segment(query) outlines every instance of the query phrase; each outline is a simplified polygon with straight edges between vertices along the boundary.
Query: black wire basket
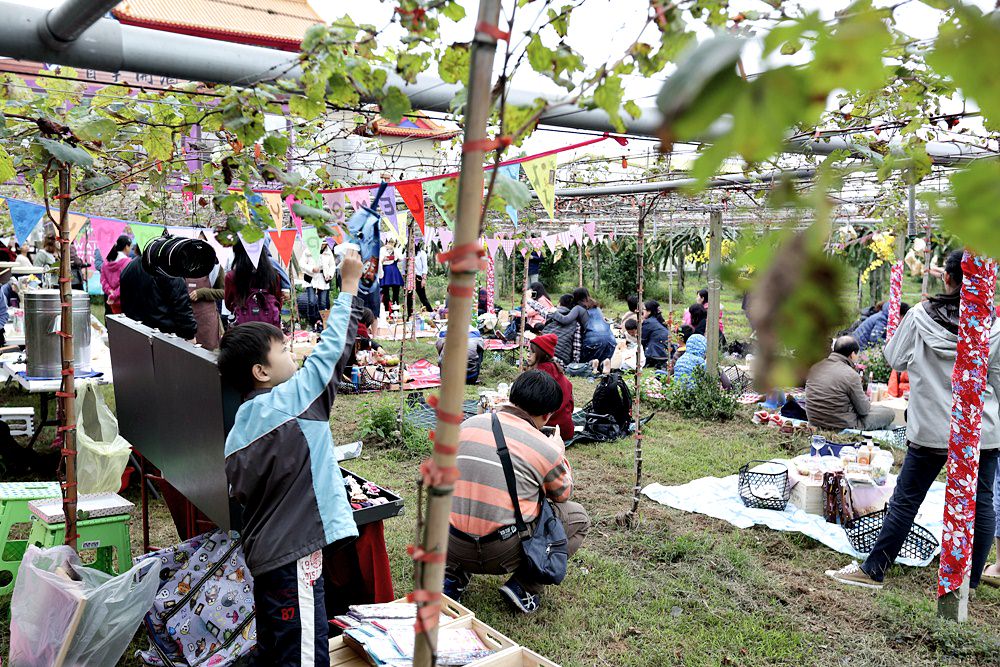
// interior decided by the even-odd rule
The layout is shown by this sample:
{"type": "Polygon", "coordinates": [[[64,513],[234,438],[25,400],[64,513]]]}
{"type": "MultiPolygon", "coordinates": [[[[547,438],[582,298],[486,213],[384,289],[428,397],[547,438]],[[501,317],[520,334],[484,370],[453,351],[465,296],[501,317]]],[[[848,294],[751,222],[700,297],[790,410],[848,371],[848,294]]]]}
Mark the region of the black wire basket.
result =
{"type": "MultiPolygon", "coordinates": [[[[861,554],[870,554],[883,525],[888,509],[883,509],[857,518],[842,525],[853,548],[861,554]]],[[[939,544],[937,540],[926,528],[914,523],[905,539],[899,555],[905,558],[923,561],[930,559],[933,555],[939,544]]]]}
{"type": "Polygon", "coordinates": [[[768,461],[751,461],[740,469],[738,477],[738,491],[741,500],[746,507],[756,509],[784,510],[789,500],[791,491],[788,478],[788,470],[781,464],[768,461]],[[750,470],[752,466],[767,464],[775,467],[782,466],[783,470],[776,472],[766,472],[750,470]]]}
{"type": "Polygon", "coordinates": [[[906,449],[907,437],[906,438],[907,429],[904,425],[903,427],[898,427],[891,430],[892,436],[890,444],[897,449],[906,449]]]}

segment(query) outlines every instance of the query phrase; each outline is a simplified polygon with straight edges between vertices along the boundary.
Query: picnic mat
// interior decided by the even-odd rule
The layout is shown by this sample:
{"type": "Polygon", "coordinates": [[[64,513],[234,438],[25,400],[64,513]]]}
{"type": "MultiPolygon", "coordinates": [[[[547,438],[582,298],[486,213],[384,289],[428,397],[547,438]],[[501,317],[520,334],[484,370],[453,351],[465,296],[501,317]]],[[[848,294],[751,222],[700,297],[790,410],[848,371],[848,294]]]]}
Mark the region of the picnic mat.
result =
{"type": "MultiPolygon", "coordinates": [[[[784,512],[762,509],[751,509],[744,506],[738,495],[738,475],[732,475],[724,478],[707,477],[678,486],[666,486],[656,483],[646,486],[641,492],[656,502],[680,510],[702,514],[723,520],[739,528],[748,528],[755,525],[763,525],[777,531],[802,533],[841,553],[863,560],[863,556],[852,548],[841,525],[827,523],[822,516],[810,514],[789,503],[784,512]]],[[[916,523],[930,531],[940,543],[942,534],[945,484],[935,481],[916,517],[916,523]]],[[[939,547],[929,559],[921,561],[899,557],[896,562],[912,566],[927,566],[939,552],[939,547]]]]}
{"type": "Polygon", "coordinates": [[[406,389],[425,389],[441,386],[441,377],[440,368],[425,359],[421,359],[407,366],[406,371],[411,379],[405,386],[406,389]]]}
{"type": "MultiPolygon", "coordinates": [[[[419,394],[412,394],[407,396],[406,403],[409,408],[404,417],[406,421],[415,426],[429,430],[434,428],[436,424],[436,415],[434,409],[428,406],[423,395],[419,394]]],[[[467,418],[478,414],[479,403],[478,399],[471,399],[463,402],[463,417],[467,418]]]]}
{"type": "Polygon", "coordinates": [[[517,342],[507,341],[496,339],[485,339],[484,343],[485,345],[485,349],[489,351],[506,351],[516,349],[521,346],[517,342]]]}

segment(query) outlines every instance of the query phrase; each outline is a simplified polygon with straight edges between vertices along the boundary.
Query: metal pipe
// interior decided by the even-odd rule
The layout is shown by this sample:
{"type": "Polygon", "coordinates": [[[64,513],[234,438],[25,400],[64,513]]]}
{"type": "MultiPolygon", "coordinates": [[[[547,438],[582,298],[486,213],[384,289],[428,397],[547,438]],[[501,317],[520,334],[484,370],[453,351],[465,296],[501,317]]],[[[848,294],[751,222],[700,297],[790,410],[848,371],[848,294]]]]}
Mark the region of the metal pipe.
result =
{"type": "Polygon", "coordinates": [[[78,39],[82,33],[118,4],[120,0],[63,0],[62,4],[48,10],[45,21],[41,24],[40,36],[44,39],[50,38],[49,44],[55,48],[59,48],[78,39]]]}
{"type": "MultiPolygon", "coordinates": [[[[679,190],[690,187],[696,183],[696,179],[689,178],[655,182],[597,187],[556,188],[556,196],[561,198],[572,197],[585,197],[607,195],[620,195],[679,190]]],[[[711,188],[773,182],[784,178],[795,180],[812,178],[816,174],[816,169],[800,169],[785,171],[777,171],[747,176],[729,176],[712,179],[707,182],[706,187],[711,188]]]]}

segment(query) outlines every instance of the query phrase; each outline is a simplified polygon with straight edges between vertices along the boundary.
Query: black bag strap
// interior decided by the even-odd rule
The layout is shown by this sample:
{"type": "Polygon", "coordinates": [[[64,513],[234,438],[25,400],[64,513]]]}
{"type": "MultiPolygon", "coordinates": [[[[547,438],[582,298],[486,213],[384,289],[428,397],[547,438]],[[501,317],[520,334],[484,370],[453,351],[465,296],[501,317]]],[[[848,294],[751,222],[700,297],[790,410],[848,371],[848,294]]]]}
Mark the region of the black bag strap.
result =
{"type": "Polygon", "coordinates": [[[515,517],[515,525],[519,535],[522,540],[528,537],[528,530],[521,513],[514,470],[510,455],[498,416],[494,411],[492,415],[492,428],[496,442],[497,450],[502,466],[515,517]]]}

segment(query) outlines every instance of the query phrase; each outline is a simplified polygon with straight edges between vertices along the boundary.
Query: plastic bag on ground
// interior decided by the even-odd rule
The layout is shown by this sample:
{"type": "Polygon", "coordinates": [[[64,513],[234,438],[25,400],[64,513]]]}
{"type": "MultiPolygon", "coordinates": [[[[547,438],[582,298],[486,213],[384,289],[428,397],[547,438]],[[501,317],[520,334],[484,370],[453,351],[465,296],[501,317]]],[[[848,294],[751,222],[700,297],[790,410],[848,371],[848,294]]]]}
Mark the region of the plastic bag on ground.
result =
{"type": "Polygon", "coordinates": [[[98,386],[94,381],[87,381],[78,386],[76,402],[77,438],[78,457],[77,457],[79,492],[85,494],[118,492],[121,487],[121,478],[129,459],[131,447],[127,440],[119,434],[117,419],[106,404],[98,386]]]}
{"type": "Polygon", "coordinates": [[[27,550],[20,566],[11,604],[10,667],[104,666],[117,664],[133,637],[143,617],[152,606],[159,582],[160,562],[153,560],[144,561],[122,575],[112,576],[82,565],[76,553],[68,545],[42,549],[32,545],[27,550]]]}

